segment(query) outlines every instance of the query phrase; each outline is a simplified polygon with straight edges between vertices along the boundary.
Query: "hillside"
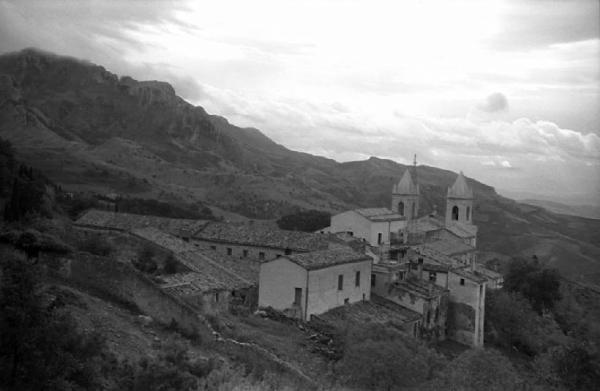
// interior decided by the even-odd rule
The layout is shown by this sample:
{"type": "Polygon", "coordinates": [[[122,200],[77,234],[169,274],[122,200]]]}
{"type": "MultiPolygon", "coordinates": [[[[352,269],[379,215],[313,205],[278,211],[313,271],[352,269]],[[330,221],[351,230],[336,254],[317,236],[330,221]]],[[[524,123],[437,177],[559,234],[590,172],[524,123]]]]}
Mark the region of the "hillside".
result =
{"type": "MultiPolygon", "coordinates": [[[[20,158],[68,190],[131,195],[141,198],[194,202],[199,200],[217,208],[255,218],[272,218],[303,209],[314,209],[335,212],[359,206],[388,206],[392,184],[399,179],[406,167],[395,162],[374,157],[364,161],[340,163],[330,159],[290,150],[272,141],[258,130],[236,127],[223,118],[209,114],[178,97],[170,84],[157,81],[137,81],[129,77],[119,77],[100,66],[74,59],[29,49],[0,56],[0,136],[13,144],[20,158]]],[[[487,260],[520,254],[541,256],[573,278],[600,284],[600,221],[556,214],[539,207],[521,204],[498,195],[493,188],[470,178],[476,199],[474,219],[480,228],[479,246],[487,260]]],[[[439,214],[444,212],[446,188],[454,181],[456,173],[428,166],[419,166],[419,181],[423,192],[422,212],[427,213],[437,207],[439,214]]]]}
{"type": "Polygon", "coordinates": [[[600,206],[588,205],[571,205],[559,202],[546,200],[530,199],[525,199],[520,202],[530,205],[538,206],[554,213],[583,217],[587,218],[600,219],[600,206]]]}

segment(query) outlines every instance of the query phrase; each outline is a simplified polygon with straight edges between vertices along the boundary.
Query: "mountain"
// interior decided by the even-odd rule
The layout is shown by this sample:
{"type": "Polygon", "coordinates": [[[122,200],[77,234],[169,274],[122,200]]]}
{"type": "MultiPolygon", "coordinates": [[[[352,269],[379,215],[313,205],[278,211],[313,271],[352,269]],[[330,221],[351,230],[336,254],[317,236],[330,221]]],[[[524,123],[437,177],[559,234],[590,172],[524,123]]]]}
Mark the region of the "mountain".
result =
{"type": "MultiPolygon", "coordinates": [[[[97,65],[32,49],[0,56],[0,136],[12,142],[20,157],[68,190],[126,194],[163,200],[202,201],[217,208],[256,218],[272,218],[303,209],[316,209],[335,212],[357,207],[390,205],[392,184],[398,180],[407,166],[374,157],[364,161],[339,163],[331,159],[294,151],[272,141],[258,130],[234,126],[224,118],[208,114],[203,108],[191,105],[178,96],[169,84],[158,81],[137,81],[128,76],[120,77],[97,65]]],[[[474,219],[481,229],[479,242],[484,260],[504,259],[508,256],[537,254],[572,277],[600,284],[600,221],[556,214],[539,207],[521,204],[501,196],[491,187],[468,178],[476,197],[474,219]]],[[[439,213],[444,213],[446,188],[454,182],[457,173],[428,166],[419,166],[418,174],[423,196],[422,212],[427,213],[436,207],[439,213]]]]}
{"type": "Polygon", "coordinates": [[[590,205],[570,205],[563,203],[548,200],[526,199],[521,201],[522,203],[541,207],[554,213],[597,219],[600,219],[600,206],[590,205]]]}

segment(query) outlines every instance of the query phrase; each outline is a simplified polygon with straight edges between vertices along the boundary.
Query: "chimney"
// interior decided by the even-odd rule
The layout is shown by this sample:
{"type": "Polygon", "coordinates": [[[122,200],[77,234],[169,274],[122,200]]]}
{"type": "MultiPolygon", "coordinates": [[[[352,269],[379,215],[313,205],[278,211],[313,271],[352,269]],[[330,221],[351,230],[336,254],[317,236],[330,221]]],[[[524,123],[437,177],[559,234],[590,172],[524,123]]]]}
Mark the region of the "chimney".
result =
{"type": "Polygon", "coordinates": [[[418,278],[421,280],[423,277],[423,258],[419,257],[418,260],[418,269],[417,267],[418,273],[418,278]]]}

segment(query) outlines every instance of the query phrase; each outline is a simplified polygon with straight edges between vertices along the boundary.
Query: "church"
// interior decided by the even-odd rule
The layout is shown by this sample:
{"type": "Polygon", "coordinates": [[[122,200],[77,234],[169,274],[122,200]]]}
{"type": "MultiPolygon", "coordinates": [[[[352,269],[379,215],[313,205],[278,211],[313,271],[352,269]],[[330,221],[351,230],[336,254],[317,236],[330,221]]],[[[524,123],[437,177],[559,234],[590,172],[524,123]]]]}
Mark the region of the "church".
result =
{"type": "Polygon", "coordinates": [[[372,294],[378,295],[418,312],[422,315],[420,336],[428,340],[437,341],[449,338],[470,346],[483,346],[485,305],[485,291],[487,286],[494,288],[501,286],[501,275],[477,264],[476,254],[477,236],[477,227],[473,222],[474,206],[474,194],[462,172],[457,177],[453,185],[447,189],[445,215],[439,216],[435,211],[422,215],[419,208],[420,192],[415,158],[414,166],[404,172],[400,180],[392,189],[392,199],[390,208],[367,208],[348,211],[332,216],[328,232],[348,235],[363,241],[374,260],[371,281],[372,294]],[[422,298],[421,303],[415,298],[422,298]]]}

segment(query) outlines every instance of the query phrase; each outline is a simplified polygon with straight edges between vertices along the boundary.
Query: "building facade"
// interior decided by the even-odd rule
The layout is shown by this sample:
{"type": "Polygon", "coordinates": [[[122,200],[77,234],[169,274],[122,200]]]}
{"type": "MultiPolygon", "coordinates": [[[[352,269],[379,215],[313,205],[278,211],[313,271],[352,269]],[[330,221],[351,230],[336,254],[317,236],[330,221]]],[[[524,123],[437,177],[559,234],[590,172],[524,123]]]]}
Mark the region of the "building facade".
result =
{"type": "Polygon", "coordinates": [[[279,257],[261,264],[259,282],[259,307],[270,307],[282,311],[290,316],[299,318],[306,321],[310,320],[311,315],[318,315],[340,306],[370,299],[370,280],[372,261],[370,257],[364,255],[345,248],[341,248],[279,257]]]}

